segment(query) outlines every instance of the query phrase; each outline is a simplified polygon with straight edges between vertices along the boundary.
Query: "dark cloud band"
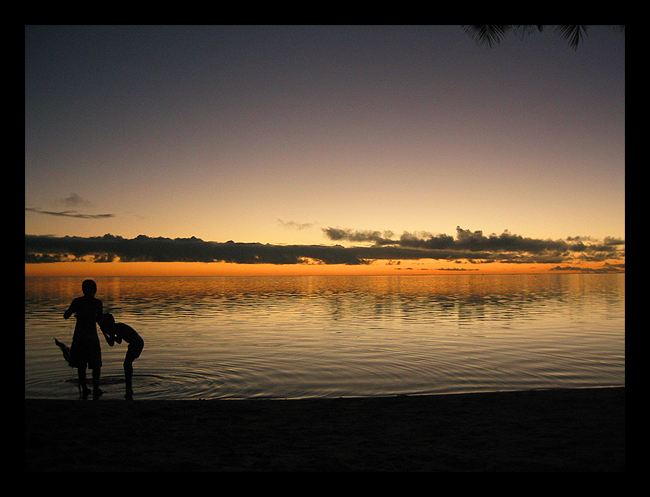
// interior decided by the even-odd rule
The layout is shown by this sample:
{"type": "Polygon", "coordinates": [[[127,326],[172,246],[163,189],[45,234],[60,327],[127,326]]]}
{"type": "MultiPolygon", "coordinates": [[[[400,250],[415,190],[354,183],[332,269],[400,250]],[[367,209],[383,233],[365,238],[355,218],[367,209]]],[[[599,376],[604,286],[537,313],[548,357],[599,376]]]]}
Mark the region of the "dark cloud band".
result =
{"type": "Polygon", "coordinates": [[[507,252],[535,254],[549,253],[580,252],[616,252],[619,246],[626,244],[623,239],[607,237],[602,241],[594,240],[589,237],[570,237],[558,240],[529,238],[514,234],[506,230],[500,235],[492,234],[486,237],[481,230],[475,231],[467,230],[457,227],[455,240],[452,236],[445,234],[434,235],[427,232],[410,233],[404,232],[400,238],[393,238],[392,232],[364,231],[355,231],[347,229],[333,228],[327,228],[323,230],[326,236],[334,241],[371,242],[378,246],[392,246],[436,250],[459,250],[465,252],[487,251],[492,253],[507,252]]]}
{"type": "Polygon", "coordinates": [[[108,234],[100,237],[64,237],[25,235],[25,262],[32,263],[77,260],[136,262],[223,262],[241,264],[331,264],[362,265],[377,260],[414,260],[425,259],[448,260],[466,260],[470,262],[543,263],[561,264],[568,260],[601,261],[624,258],[624,240],[609,237],[602,241],[583,238],[569,238],[565,240],[547,240],[527,238],[505,232],[500,235],[484,236],[481,231],[462,230],[459,226],[456,238],[446,235],[433,235],[422,232],[415,234],[405,233],[396,239],[391,232],[357,231],[329,228],[322,230],[332,241],[371,242],[371,246],[281,245],[254,243],[204,241],[198,238],[154,238],[143,235],[130,239],[108,234]]]}

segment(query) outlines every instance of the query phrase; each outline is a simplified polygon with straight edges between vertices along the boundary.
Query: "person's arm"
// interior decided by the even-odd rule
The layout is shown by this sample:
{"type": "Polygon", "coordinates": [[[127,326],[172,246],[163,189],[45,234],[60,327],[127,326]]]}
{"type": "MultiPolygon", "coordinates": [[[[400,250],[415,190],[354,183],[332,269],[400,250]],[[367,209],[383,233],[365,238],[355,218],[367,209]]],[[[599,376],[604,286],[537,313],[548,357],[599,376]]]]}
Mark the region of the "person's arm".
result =
{"type": "Polygon", "coordinates": [[[96,311],[95,319],[96,323],[100,325],[101,328],[101,323],[103,319],[103,304],[100,300],[96,299],[96,311]]]}
{"type": "Polygon", "coordinates": [[[64,319],[68,319],[75,311],[75,302],[74,299],[70,306],[64,313],[64,319]]]}
{"type": "Polygon", "coordinates": [[[102,332],[104,336],[107,343],[112,347],[114,344],[115,340],[113,335],[108,333],[102,329],[102,332]]]}

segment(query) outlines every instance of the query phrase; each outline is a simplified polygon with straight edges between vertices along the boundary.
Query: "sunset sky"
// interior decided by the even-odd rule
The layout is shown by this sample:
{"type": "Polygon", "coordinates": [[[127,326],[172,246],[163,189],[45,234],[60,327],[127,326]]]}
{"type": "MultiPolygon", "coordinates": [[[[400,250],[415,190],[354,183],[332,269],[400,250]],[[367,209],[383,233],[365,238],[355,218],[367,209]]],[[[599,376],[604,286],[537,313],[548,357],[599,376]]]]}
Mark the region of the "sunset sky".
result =
{"type": "Polygon", "coordinates": [[[27,26],[25,40],[25,275],[248,274],[433,274],[461,271],[476,272],[623,271],[625,244],[625,34],[594,25],[576,51],[550,27],[522,39],[514,34],[492,49],[479,45],[458,26],[27,26]]]}

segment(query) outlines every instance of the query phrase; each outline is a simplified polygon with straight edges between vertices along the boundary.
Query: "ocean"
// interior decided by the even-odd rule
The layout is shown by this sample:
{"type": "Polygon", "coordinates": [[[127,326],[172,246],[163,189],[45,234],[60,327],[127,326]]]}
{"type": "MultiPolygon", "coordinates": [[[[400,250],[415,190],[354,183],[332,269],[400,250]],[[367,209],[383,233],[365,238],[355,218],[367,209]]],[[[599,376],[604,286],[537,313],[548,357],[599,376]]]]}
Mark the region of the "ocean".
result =
{"type": "MultiPolygon", "coordinates": [[[[105,312],[112,312],[116,320],[134,327],[146,342],[141,357],[134,362],[134,399],[184,399],[323,398],[454,393],[613,386],[625,385],[625,274],[479,275],[460,274],[417,276],[111,277],[95,278],[105,312]]],[[[68,366],[53,338],[71,345],[75,319],[63,320],[63,315],[73,298],[80,296],[83,278],[25,277],[25,398],[77,399],[77,371],[68,366]]],[[[124,344],[109,347],[99,331],[102,347],[101,387],[105,398],[123,399],[125,386],[122,363],[127,350],[124,344]]]]}

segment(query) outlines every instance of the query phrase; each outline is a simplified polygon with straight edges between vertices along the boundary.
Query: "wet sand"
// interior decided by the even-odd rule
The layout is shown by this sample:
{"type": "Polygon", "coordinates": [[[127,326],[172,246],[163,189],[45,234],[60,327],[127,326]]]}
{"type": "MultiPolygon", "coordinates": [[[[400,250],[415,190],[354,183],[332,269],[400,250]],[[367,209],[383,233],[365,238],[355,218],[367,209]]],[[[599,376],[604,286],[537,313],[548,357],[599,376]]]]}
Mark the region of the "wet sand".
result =
{"type": "Polygon", "coordinates": [[[25,471],[625,471],[625,388],[610,388],[370,398],[287,400],[101,400],[95,401],[25,399],[25,471]]]}

